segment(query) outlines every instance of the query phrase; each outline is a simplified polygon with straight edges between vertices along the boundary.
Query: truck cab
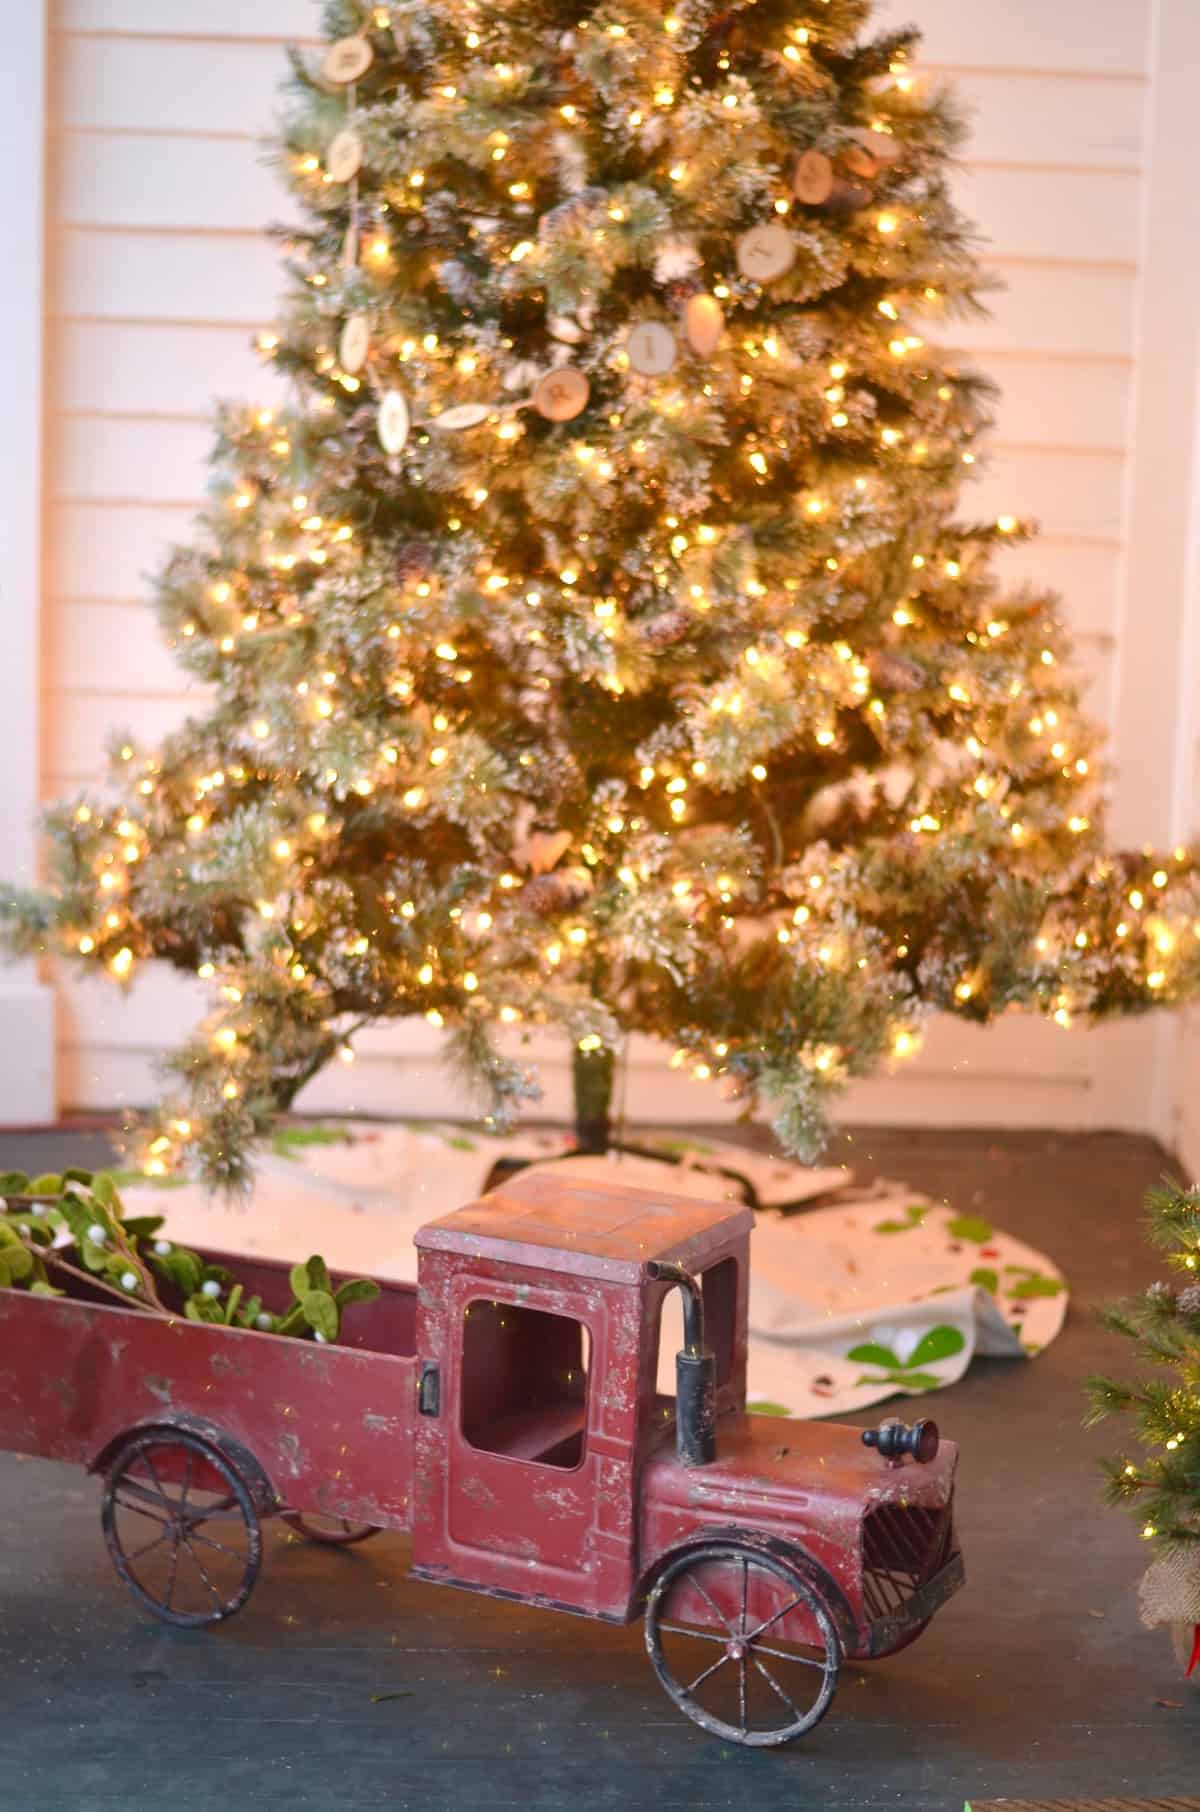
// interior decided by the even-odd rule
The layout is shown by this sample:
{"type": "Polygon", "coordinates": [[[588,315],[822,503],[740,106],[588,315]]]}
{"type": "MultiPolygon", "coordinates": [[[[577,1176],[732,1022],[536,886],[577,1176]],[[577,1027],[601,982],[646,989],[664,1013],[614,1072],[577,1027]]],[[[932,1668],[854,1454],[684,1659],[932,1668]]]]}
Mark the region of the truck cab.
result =
{"type": "Polygon", "coordinates": [[[653,1264],[678,1265],[700,1280],[707,1332],[717,1356],[715,1414],[744,1409],[750,1209],[573,1180],[536,1170],[420,1229],[417,1328],[418,1402],[414,1459],[414,1569],[419,1575],[626,1622],[640,1566],[639,1483],[645,1467],[675,1441],[675,1400],[658,1388],[660,1320],[674,1282],[650,1275],[653,1264]]]}
{"type": "MultiPolygon", "coordinates": [[[[962,1579],[950,1516],[956,1450],[936,1437],[869,1450],[859,1429],[746,1414],[746,1365],[751,1209],[566,1177],[536,1169],[420,1230],[417,1326],[418,1406],[414,1439],[413,1562],[418,1577],[625,1623],[684,1556],[725,1547],[786,1556],[829,1608],[843,1654],[883,1654],[905,1644],[962,1579]],[[684,1298],[685,1335],[674,1396],[660,1387],[659,1347],[665,1303],[676,1288],[684,1298]]],[[[799,1604],[779,1634],[810,1641],[799,1604]]],[[[723,1588],[715,1562],[699,1587],[711,1604],[723,1588]]]]}

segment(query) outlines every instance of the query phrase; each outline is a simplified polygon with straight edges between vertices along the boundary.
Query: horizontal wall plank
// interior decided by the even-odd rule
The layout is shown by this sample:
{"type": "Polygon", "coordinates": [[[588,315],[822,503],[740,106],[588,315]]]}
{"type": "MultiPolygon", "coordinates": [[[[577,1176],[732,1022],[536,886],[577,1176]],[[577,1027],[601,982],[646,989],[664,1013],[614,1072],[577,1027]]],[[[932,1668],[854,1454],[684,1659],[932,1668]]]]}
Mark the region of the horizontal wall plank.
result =
{"type": "Polygon", "coordinates": [[[1093,0],[1065,0],[1051,8],[1037,0],[1014,0],[1002,7],[966,4],[961,0],[881,0],[873,15],[878,23],[893,26],[916,24],[923,34],[921,62],[965,68],[994,68],[1097,74],[1141,74],[1147,67],[1151,13],[1150,0],[1129,0],[1128,5],[1095,4],[1093,0]]]}
{"type": "Polygon", "coordinates": [[[1134,172],[1057,169],[1051,174],[1032,163],[1018,167],[973,163],[957,171],[952,187],[953,200],[987,242],[984,256],[1076,260],[1082,263],[1135,262],[1137,254],[1139,176],[1134,172]]]}
{"type": "MultiPolygon", "coordinates": [[[[252,336],[240,327],[85,321],[62,322],[52,374],[51,405],[75,412],[209,416],[216,397],[277,405],[290,393],[271,363],[256,353],[252,336]]],[[[1090,448],[1119,448],[1124,442],[1129,388],[1129,368],[1118,362],[1063,361],[1029,355],[991,356],[986,362],[989,376],[1002,388],[995,409],[996,435],[1001,441],[1090,448]]]]}
{"type": "Polygon", "coordinates": [[[50,204],[54,218],[70,224],[97,227],[256,231],[271,223],[295,218],[293,201],[264,160],[264,148],[251,140],[88,132],[65,134],[61,140],[50,204]]]}
{"type": "MultiPolygon", "coordinates": [[[[64,228],[56,236],[57,256],[52,274],[51,314],[86,319],[245,325],[253,329],[270,323],[287,284],[280,246],[264,237],[199,234],[161,235],[150,233],[64,228]]],[[[922,330],[931,342],[980,355],[992,347],[1008,353],[1127,358],[1132,346],[1133,273],[1118,267],[1086,270],[1070,264],[1024,263],[995,264],[1007,288],[991,298],[992,317],[969,321],[924,320],[922,330]]]]}
{"type": "MultiPolygon", "coordinates": [[[[1069,1130],[1094,1125],[1093,1094],[1086,1077],[1025,1078],[979,1065],[944,1075],[905,1074],[857,1082],[835,1106],[835,1117],[841,1125],[1045,1127],[1069,1130]]],[[[436,1056],[417,1055],[331,1066],[304,1091],[297,1104],[301,1112],[472,1120],[474,1108],[456,1078],[436,1056]]],[[[160,1088],[152,1053],[65,1042],[61,1048],[64,1102],[70,1107],[100,1111],[154,1102],[160,1088]]],[[[636,1073],[639,1110],[631,1124],[735,1123],[741,1119],[740,1106],[725,1100],[717,1088],[692,1082],[662,1063],[636,1073]]],[[[531,1110],[530,1119],[569,1122],[571,1107],[566,1063],[542,1072],[543,1099],[531,1110]]],[[[1059,1035],[1094,1038],[1092,1033],[1059,1035]]]]}
{"type": "Polygon", "coordinates": [[[143,604],[60,602],[48,612],[43,671],[46,690],[65,693],[118,692],[186,696],[203,697],[162,637],[154,611],[143,604]]]}
{"type": "Polygon", "coordinates": [[[321,11],[318,0],[258,0],[250,7],[237,0],[207,0],[201,9],[193,0],[58,0],[55,22],[60,29],[89,32],[125,32],[183,37],[274,38],[285,39],[319,36],[321,11]]]}
{"type": "MultiPolygon", "coordinates": [[[[160,964],[147,964],[127,993],[101,977],[59,966],[61,1032],[67,1042],[79,1048],[90,1046],[155,1055],[170,1049],[212,1006],[211,990],[202,983],[160,964]]],[[[1081,1086],[1090,1074],[1089,1034],[1084,1030],[1065,1036],[1062,1029],[1035,1015],[1010,1013],[984,1029],[943,1014],[925,1028],[921,1051],[892,1070],[888,1078],[905,1085],[924,1078],[949,1078],[975,1071],[982,1077],[1002,1072],[1032,1083],[1081,1086]]],[[[441,1061],[443,1036],[416,1016],[370,1029],[354,1041],[359,1064],[441,1061]]],[[[550,1076],[570,1070],[567,1041],[548,1031],[537,1031],[528,1041],[506,1040],[506,1046],[550,1076]]],[[[640,1036],[633,1039],[630,1056],[631,1078],[656,1077],[669,1057],[671,1046],[640,1036]]],[[[701,1087],[685,1072],[679,1076],[686,1097],[716,1102],[724,1092],[721,1082],[701,1087]]]]}
{"type": "MultiPolygon", "coordinates": [[[[52,751],[52,771],[46,774],[43,796],[52,797],[69,784],[101,784],[106,772],[105,750],[115,734],[128,734],[149,749],[178,727],[188,714],[190,700],[179,697],[131,697],[120,700],[107,696],[50,691],[43,698],[43,719],[48,746],[52,751]]],[[[193,708],[198,715],[203,710],[204,696],[197,686],[193,708]]]]}
{"type": "MultiPolygon", "coordinates": [[[[255,137],[270,129],[288,67],[280,45],[255,41],[229,42],[127,37],[101,38],[67,36],[61,39],[57,67],[56,117],[64,127],[208,133],[229,132],[255,137]]],[[[1054,76],[1023,75],[1006,70],[974,69],[946,77],[970,122],[969,157],[981,160],[1113,168],[1135,168],[1140,155],[1143,96],[1138,84],[1112,80],[1098,93],[1094,85],[1054,76]]]]}
{"type": "MultiPolygon", "coordinates": [[[[1096,6],[1089,0],[1069,0],[1050,10],[1033,0],[1018,0],[1004,8],[963,7],[960,0],[884,0],[874,15],[879,26],[916,23],[924,34],[923,61],[969,68],[998,67],[1022,70],[1058,70],[1104,74],[1138,74],[1146,67],[1149,27],[1149,0],[1130,0],[1130,4],[1096,6]]],[[[93,32],[125,32],[184,37],[275,38],[317,36],[321,14],[312,0],[260,0],[251,8],[234,0],[208,0],[200,12],[191,0],[60,0],[56,21],[63,29],[93,32]]]]}
{"type": "MultiPolygon", "coordinates": [[[[57,496],[73,501],[120,499],[185,503],[203,500],[213,433],[206,422],[128,420],[91,416],[61,416],[56,423],[53,481],[57,496]]],[[[1105,451],[1066,453],[1053,449],[996,446],[990,466],[977,481],[964,486],[962,508],[964,515],[1042,515],[1047,534],[1110,537],[1118,532],[1124,458],[1118,453],[1105,451]]]]}
{"type": "Polygon", "coordinates": [[[241,327],[201,326],[65,321],[56,337],[56,354],[50,379],[50,406],[73,411],[130,414],[210,416],[217,398],[277,407],[289,392],[271,361],[260,358],[251,336],[241,327]]]}
{"type": "Polygon", "coordinates": [[[1082,269],[1068,263],[1040,262],[1001,262],[990,252],[984,263],[1002,280],[1005,288],[987,298],[991,313],[982,319],[942,321],[927,320],[920,330],[931,343],[965,350],[985,365],[988,351],[1068,357],[1129,359],[1133,344],[1133,314],[1136,284],[1135,273],[1122,267],[1082,269]]]}
{"type": "Polygon", "coordinates": [[[170,545],[188,543],[193,536],[195,511],[191,508],[157,509],[145,506],[115,508],[59,502],[54,505],[46,549],[46,583],[48,594],[58,598],[105,598],[131,600],[148,595],[149,578],[160,566],[170,545]]]}
{"type": "Polygon", "coordinates": [[[1001,391],[994,408],[996,438],[1003,442],[1056,447],[1121,449],[1126,442],[1131,369],[1119,362],[1058,360],[1030,355],[997,356],[994,352],[982,362],[988,375],[1001,391]]]}
{"type": "MultiPolygon", "coordinates": [[[[255,139],[269,130],[283,99],[280,88],[288,72],[281,45],[255,41],[228,42],[129,37],[97,38],[66,35],[59,40],[55,68],[55,119],[64,127],[164,132],[235,133],[255,139]]],[[[966,154],[973,160],[1110,169],[1136,169],[1141,156],[1144,95],[1139,84],[1126,81],[1082,82],[1069,77],[1029,75],[983,67],[928,79],[951,86],[971,126],[966,154]]]]}
{"type": "MultiPolygon", "coordinates": [[[[87,132],[66,134],[62,141],[51,206],[58,219],[78,226],[251,231],[295,215],[293,200],[264,161],[264,148],[253,140],[215,139],[198,136],[87,132]]],[[[1138,177],[1134,173],[1059,169],[1051,183],[1037,166],[1005,167],[987,164],[960,169],[953,189],[958,204],[998,257],[1073,259],[1084,263],[1132,262],[1136,255],[1138,177]]]]}
{"type": "MultiPolygon", "coordinates": [[[[905,1080],[899,1078],[857,1083],[836,1109],[836,1123],[845,1126],[1044,1128],[1070,1131],[1095,1126],[1093,1091],[1082,1084],[1050,1085],[976,1076],[905,1080]]],[[[302,1091],[297,1110],[315,1115],[360,1114],[391,1118],[471,1120],[471,1105],[443,1063],[423,1060],[335,1065],[302,1091]]],[[[58,1055],[62,1110],[103,1112],[150,1105],[160,1095],[153,1062],[149,1055],[62,1044],[58,1055]]],[[[686,1082],[665,1067],[638,1092],[643,1109],[630,1125],[736,1124],[742,1111],[707,1088],[686,1082]]],[[[570,1096],[565,1069],[544,1082],[544,1098],[530,1114],[531,1121],[570,1123],[570,1096]]],[[[968,1177],[957,1199],[965,1202],[972,1186],[968,1177]]]]}
{"type": "Polygon", "coordinates": [[[214,433],[208,422],[137,420],[92,416],[58,416],[53,425],[52,496],[71,501],[100,501],[110,499],[202,505],[210,472],[209,459],[214,433]]]}
{"type": "Polygon", "coordinates": [[[255,330],[270,323],[287,284],[280,246],[263,236],[173,235],[117,231],[97,232],[67,227],[59,229],[53,238],[49,288],[51,316],[240,324],[255,330]]]}
{"type": "Polygon", "coordinates": [[[988,518],[1006,514],[1039,520],[1047,536],[1109,538],[1119,534],[1125,459],[1120,453],[1104,452],[1066,454],[1052,449],[996,446],[978,482],[964,487],[959,508],[963,516],[988,518]]]}
{"type": "MultiPolygon", "coordinates": [[[[256,136],[270,129],[288,65],[281,46],[272,43],[175,40],[128,37],[100,38],[65,35],[57,39],[52,74],[55,123],[62,127],[161,131],[234,132],[256,136]]],[[[193,7],[193,18],[213,16],[211,4],[201,16],[193,7]]],[[[247,19],[255,18],[262,8],[246,9],[247,19]]]]}
{"type": "Polygon", "coordinates": [[[1036,591],[1058,592],[1063,601],[1063,618],[1073,634],[1112,637],[1118,628],[1120,564],[1120,547],[1116,544],[1058,541],[1039,536],[1030,542],[1002,550],[995,567],[1007,588],[1028,585],[1036,591]]]}
{"type": "Polygon", "coordinates": [[[964,155],[974,160],[1125,169],[1138,168],[1142,158],[1145,91],[1141,83],[1111,77],[1082,81],[1073,76],[1024,74],[1002,66],[931,72],[930,79],[950,87],[966,116],[970,133],[964,155]]]}

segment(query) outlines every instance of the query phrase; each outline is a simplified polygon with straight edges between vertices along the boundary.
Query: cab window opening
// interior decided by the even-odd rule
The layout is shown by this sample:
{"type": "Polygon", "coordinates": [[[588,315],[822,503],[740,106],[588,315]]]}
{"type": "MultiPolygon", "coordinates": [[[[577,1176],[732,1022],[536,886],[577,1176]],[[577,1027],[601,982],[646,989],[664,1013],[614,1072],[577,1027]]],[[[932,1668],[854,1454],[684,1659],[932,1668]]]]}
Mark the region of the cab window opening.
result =
{"type": "Polygon", "coordinates": [[[572,1318],[522,1306],[480,1298],[465,1305],[462,1326],[461,1430],[464,1440],[475,1450],[569,1470],[581,1465],[585,1451],[590,1339],[586,1326],[572,1318]]]}

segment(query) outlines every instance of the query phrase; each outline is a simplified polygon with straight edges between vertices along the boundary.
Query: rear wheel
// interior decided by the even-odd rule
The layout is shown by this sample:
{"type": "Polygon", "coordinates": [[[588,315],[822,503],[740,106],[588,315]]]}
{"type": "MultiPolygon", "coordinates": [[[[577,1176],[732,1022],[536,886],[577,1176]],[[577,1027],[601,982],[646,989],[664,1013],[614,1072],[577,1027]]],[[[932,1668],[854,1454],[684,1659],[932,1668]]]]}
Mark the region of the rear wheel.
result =
{"type": "Polygon", "coordinates": [[[280,1512],[281,1519],[297,1534],[322,1545],[347,1546],[363,1542],[379,1532],[377,1525],[354,1522],[347,1519],[321,1513],[284,1510],[280,1512]]]}
{"type": "Polygon", "coordinates": [[[261,1528],[251,1493],[236,1466],[215,1444],[187,1430],[151,1431],[133,1437],[117,1453],[106,1476],[102,1506],[102,1527],[115,1568],[136,1599],[163,1621],[183,1628],[216,1624],[237,1612],[246,1603],[260,1570],[262,1551],[261,1528]]]}
{"type": "Polygon", "coordinates": [[[668,1565],[650,1594],[645,1613],[645,1637],[651,1663],[669,1697],[685,1715],[715,1736],[746,1746],[772,1746],[790,1742],[814,1727],[827,1710],[836,1689],[843,1649],[831,1612],[815,1588],[786,1560],[734,1542],[719,1542],[683,1553],[668,1565]],[[786,1618],[803,1623],[804,1642],[783,1637],[786,1618]]]}

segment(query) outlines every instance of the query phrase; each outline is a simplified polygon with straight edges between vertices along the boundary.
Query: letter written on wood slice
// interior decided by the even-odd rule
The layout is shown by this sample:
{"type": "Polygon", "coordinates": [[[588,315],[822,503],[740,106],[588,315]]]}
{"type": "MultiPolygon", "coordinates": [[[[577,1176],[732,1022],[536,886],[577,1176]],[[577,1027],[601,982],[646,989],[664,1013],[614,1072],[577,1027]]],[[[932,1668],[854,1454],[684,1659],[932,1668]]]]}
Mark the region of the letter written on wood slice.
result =
{"type": "Polygon", "coordinates": [[[349,182],[361,169],[364,157],[363,142],[354,130],[347,128],[339,132],[329,144],[325,160],[326,172],[333,181],[340,183],[349,182]]]}
{"type": "Polygon", "coordinates": [[[636,322],[630,327],[626,349],[631,368],[644,376],[661,376],[670,371],[676,362],[678,348],[671,330],[659,321],[636,322]]]}
{"type": "Polygon", "coordinates": [[[751,229],[739,237],[736,248],[737,262],[742,275],[751,280],[764,283],[783,275],[792,267],[796,254],[796,245],[792,234],[784,227],[776,223],[766,223],[751,229]]]}
{"type": "Polygon", "coordinates": [[[586,406],[590,396],[590,387],[586,376],[574,366],[561,366],[543,376],[536,385],[533,395],[534,406],[543,417],[553,422],[566,422],[578,416],[586,406]]]}
{"type": "Polygon", "coordinates": [[[337,41],[330,46],[322,62],[322,73],[326,80],[337,85],[347,85],[362,76],[371,65],[373,58],[372,46],[366,38],[361,36],[351,36],[337,41]]]}

